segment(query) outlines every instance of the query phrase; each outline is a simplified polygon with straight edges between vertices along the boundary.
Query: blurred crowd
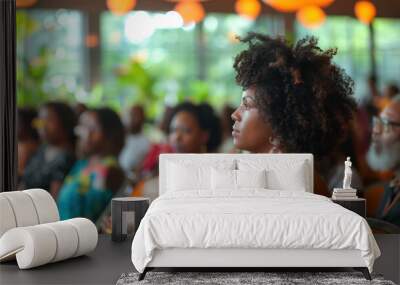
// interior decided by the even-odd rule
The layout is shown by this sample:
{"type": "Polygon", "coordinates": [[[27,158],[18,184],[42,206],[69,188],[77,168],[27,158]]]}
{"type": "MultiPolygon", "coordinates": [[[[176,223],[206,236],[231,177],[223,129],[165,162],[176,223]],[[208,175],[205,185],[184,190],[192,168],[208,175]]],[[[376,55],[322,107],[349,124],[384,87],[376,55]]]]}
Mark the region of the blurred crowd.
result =
{"type": "MultiPolygon", "coordinates": [[[[41,188],[48,190],[57,202],[62,220],[79,216],[89,218],[105,231],[109,231],[109,220],[107,220],[111,198],[117,196],[144,196],[154,200],[158,195],[158,158],[160,153],[237,153],[232,138],[233,114],[235,107],[227,105],[217,112],[207,103],[197,104],[185,102],[173,107],[166,106],[163,114],[157,121],[150,121],[146,116],[146,110],[140,105],[135,105],[119,114],[107,107],[89,108],[83,104],[70,105],[60,102],[48,102],[36,110],[28,108],[18,108],[18,172],[20,189],[41,188]]],[[[320,174],[329,194],[336,187],[342,187],[345,160],[349,155],[353,162],[353,177],[352,186],[360,191],[358,195],[367,199],[367,213],[370,222],[380,224],[380,230],[384,232],[394,232],[400,228],[400,97],[398,87],[393,84],[386,87],[381,94],[376,85],[376,79],[372,77],[368,79],[370,93],[366,102],[359,104],[352,125],[351,134],[338,150],[316,162],[316,170],[320,174]]]]}

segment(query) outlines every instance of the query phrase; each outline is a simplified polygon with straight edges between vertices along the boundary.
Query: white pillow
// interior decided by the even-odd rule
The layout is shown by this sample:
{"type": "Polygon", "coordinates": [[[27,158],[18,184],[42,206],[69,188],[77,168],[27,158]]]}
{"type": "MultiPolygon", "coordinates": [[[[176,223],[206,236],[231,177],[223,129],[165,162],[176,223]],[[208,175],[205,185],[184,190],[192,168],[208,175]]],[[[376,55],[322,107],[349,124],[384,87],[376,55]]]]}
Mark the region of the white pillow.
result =
{"type": "Polygon", "coordinates": [[[237,186],[236,179],[236,170],[230,170],[218,169],[212,168],[211,173],[211,177],[212,184],[211,188],[214,190],[219,190],[223,189],[229,191],[236,190],[237,186]]]}
{"type": "Polygon", "coordinates": [[[237,187],[240,188],[267,188],[267,172],[264,168],[263,170],[257,170],[259,171],[253,170],[236,170],[236,175],[237,187]]]}
{"type": "Polygon", "coordinates": [[[211,172],[212,182],[212,190],[228,190],[232,191],[235,190],[239,190],[242,188],[266,188],[267,184],[266,175],[266,170],[229,170],[217,169],[213,168],[211,172]]]}
{"type": "Polygon", "coordinates": [[[267,183],[267,187],[265,188],[276,190],[301,191],[305,192],[307,189],[311,189],[310,185],[311,181],[308,181],[308,164],[303,160],[296,161],[290,160],[285,160],[277,158],[278,159],[271,159],[267,160],[257,159],[248,160],[240,159],[237,162],[239,170],[249,170],[266,169],[267,183]]]}
{"type": "Polygon", "coordinates": [[[197,189],[210,189],[210,173],[211,167],[200,167],[196,166],[188,167],[184,165],[172,163],[169,163],[168,168],[167,189],[169,191],[181,191],[197,189]]]}
{"type": "Polygon", "coordinates": [[[175,161],[169,161],[166,166],[167,175],[166,180],[166,187],[167,191],[176,191],[199,190],[211,190],[211,168],[220,169],[234,169],[236,161],[230,160],[226,160],[212,161],[206,160],[193,162],[189,160],[175,161]]]}

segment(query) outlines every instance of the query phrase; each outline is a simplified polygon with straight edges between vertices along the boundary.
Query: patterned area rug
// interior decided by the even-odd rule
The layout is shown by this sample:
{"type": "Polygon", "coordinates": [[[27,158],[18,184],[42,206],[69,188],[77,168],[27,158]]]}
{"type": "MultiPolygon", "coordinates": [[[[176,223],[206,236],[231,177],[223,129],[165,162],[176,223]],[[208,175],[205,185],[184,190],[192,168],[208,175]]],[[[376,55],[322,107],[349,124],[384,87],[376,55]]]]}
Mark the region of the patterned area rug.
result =
{"type": "Polygon", "coordinates": [[[139,273],[132,273],[122,274],[116,285],[151,284],[158,284],[156,285],[170,284],[174,285],[195,284],[231,285],[235,284],[239,285],[246,284],[280,284],[288,285],[307,284],[329,284],[327,285],[363,284],[396,285],[392,281],[384,280],[382,276],[378,275],[372,275],[373,281],[366,280],[360,272],[148,272],[144,280],[138,281],[139,273]]]}

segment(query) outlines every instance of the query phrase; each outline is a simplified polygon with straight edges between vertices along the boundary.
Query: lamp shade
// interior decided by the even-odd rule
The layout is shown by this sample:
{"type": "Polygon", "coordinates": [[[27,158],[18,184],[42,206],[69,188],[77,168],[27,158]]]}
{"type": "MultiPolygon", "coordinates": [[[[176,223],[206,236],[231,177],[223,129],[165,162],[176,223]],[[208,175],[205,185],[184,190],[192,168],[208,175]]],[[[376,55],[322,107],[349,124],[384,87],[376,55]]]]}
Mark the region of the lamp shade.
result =
{"type": "Polygon", "coordinates": [[[192,22],[196,23],[201,21],[204,17],[205,15],[205,11],[203,7],[198,1],[194,0],[181,0],[175,7],[175,11],[179,13],[181,16],[185,24],[187,24],[192,22]]]}
{"type": "Polygon", "coordinates": [[[257,18],[260,13],[261,9],[261,5],[258,0],[237,0],[235,4],[235,9],[238,14],[243,17],[253,20],[257,18]]]}
{"type": "Polygon", "coordinates": [[[324,12],[320,7],[316,6],[308,6],[299,10],[296,15],[297,19],[301,24],[307,28],[315,28],[321,25],[325,20],[326,16],[324,12]]]}
{"type": "Polygon", "coordinates": [[[374,4],[369,1],[358,1],[355,5],[354,10],[355,14],[359,21],[360,21],[365,24],[369,24],[375,18],[376,14],[376,8],[375,8],[374,4]]]}
{"type": "Polygon", "coordinates": [[[107,0],[107,6],[110,11],[114,14],[120,16],[125,14],[134,9],[134,8],[136,4],[136,0],[107,0]]]}

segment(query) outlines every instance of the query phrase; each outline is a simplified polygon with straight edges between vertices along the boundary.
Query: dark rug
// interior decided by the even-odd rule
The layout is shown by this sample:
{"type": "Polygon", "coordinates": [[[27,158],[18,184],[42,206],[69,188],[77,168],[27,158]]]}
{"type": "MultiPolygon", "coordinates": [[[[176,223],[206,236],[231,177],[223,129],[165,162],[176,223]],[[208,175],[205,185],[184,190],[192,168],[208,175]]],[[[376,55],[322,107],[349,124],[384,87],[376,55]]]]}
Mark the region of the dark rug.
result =
{"type": "Polygon", "coordinates": [[[178,285],[191,284],[211,284],[215,285],[248,284],[282,284],[286,285],[303,284],[326,284],[331,285],[336,284],[340,285],[349,284],[376,284],[395,285],[393,281],[384,280],[382,276],[372,274],[373,281],[366,280],[361,272],[148,272],[144,280],[138,281],[139,273],[130,273],[122,274],[116,285],[149,284],[155,284],[159,285],[168,284],[178,285]]]}

